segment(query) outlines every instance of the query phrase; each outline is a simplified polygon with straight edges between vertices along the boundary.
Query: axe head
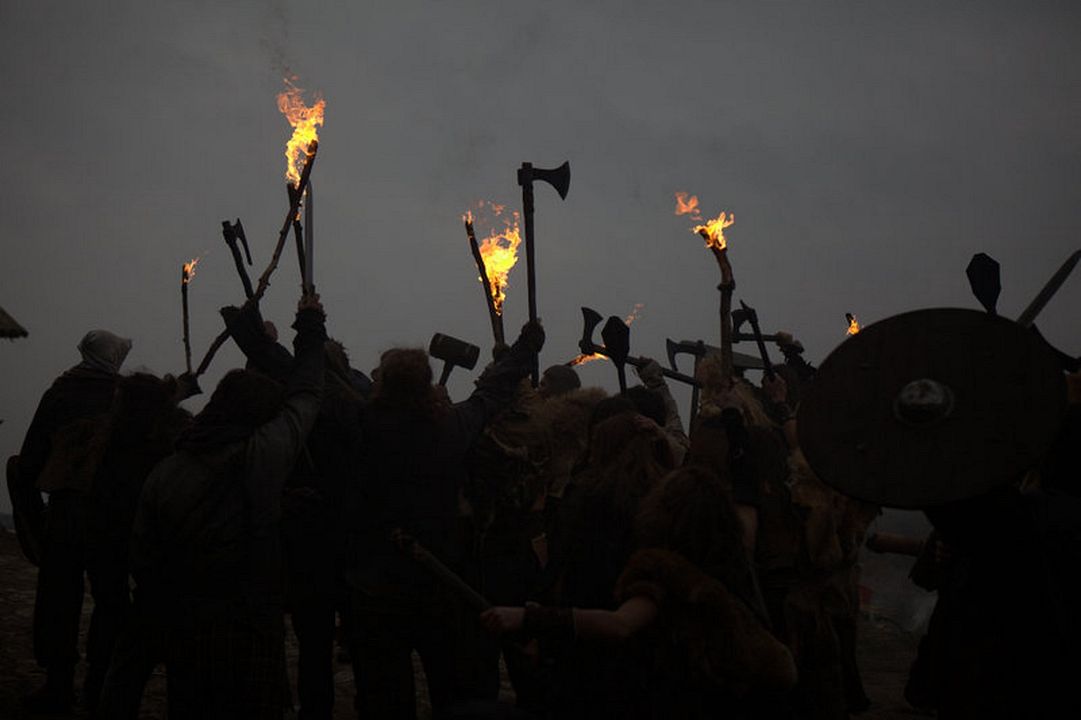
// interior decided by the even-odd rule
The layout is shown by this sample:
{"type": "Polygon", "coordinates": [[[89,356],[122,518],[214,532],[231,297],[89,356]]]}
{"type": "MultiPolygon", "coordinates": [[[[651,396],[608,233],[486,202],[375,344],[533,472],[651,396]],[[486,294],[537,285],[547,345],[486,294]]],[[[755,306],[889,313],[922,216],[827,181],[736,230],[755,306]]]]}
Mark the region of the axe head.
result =
{"type": "Polygon", "coordinates": [[[619,316],[610,316],[603,327],[601,334],[605,349],[605,354],[618,365],[624,363],[629,355],[629,328],[619,316]]]}
{"type": "Polygon", "coordinates": [[[733,335],[737,335],[741,334],[741,327],[751,320],[751,314],[754,313],[741,302],[742,307],[731,312],[732,326],[733,335]]]}
{"type": "Polygon", "coordinates": [[[431,339],[428,351],[430,356],[449,364],[470,370],[474,368],[478,360],[480,352],[479,347],[459,339],[436,332],[431,339]]]}
{"type": "Polygon", "coordinates": [[[681,354],[691,354],[698,358],[702,357],[706,354],[707,346],[701,341],[685,341],[677,342],[667,338],[666,343],[666,348],[671,370],[678,371],[676,363],[676,355],[681,354]]]}
{"type": "Polygon", "coordinates": [[[247,263],[248,265],[252,265],[252,258],[249,246],[241,220],[238,217],[233,226],[236,236],[243,246],[247,263]]]}
{"type": "Polygon", "coordinates": [[[541,180],[550,184],[558,193],[561,199],[565,199],[569,189],[570,175],[569,162],[565,162],[555,169],[534,168],[531,163],[523,163],[518,173],[518,185],[525,185],[531,183],[535,180],[541,180]]]}
{"type": "Polygon", "coordinates": [[[985,253],[979,253],[974,255],[967,267],[966,272],[973,294],[989,314],[996,314],[997,300],[1001,291],[1000,264],[985,253]]]}
{"type": "Polygon", "coordinates": [[[581,310],[583,317],[583,329],[582,336],[579,342],[579,349],[582,354],[587,355],[593,354],[597,347],[593,340],[593,334],[597,326],[604,319],[601,315],[593,309],[586,307],[582,307],[581,310]]]}

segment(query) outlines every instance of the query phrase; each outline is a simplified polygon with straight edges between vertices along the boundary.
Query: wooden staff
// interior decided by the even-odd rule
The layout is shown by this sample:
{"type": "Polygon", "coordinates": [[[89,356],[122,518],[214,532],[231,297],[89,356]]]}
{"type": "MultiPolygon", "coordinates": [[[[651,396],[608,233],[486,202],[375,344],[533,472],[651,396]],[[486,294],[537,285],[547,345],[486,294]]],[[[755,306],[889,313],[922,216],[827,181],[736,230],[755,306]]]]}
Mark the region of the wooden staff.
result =
{"type": "Polygon", "coordinates": [[[292,221],[292,226],[296,247],[302,290],[306,292],[305,283],[305,278],[306,274],[305,267],[306,254],[304,232],[300,215],[300,208],[302,204],[303,196],[292,183],[287,183],[287,192],[289,201],[291,205],[295,204],[297,208],[297,212],[292,221]]]}
{"type": "MultiPolygon", "coordinates": [[[[731,300],[735,285],[731,266],[727,256],[727,248],[719,249],[710,244],[710,248],[718,264],[721,275],[721,281],[718,287],[720,294],[720,343],[723,377],[729,379],[734,373],[734,363],[732,349],[733,336],[731,314],[731,300]]],[[[706,230],[700,230],[700,234],[709,244],[710,238],[706,230]]]]}
{"type": "Polygon", "coordinates": [[[183,341],[185,354],[186,371],[190,375],[192,371],[189,317],[188,286],[190,281],[190,277],[187,264],[182,266],[181,288],[182,304],[183,341]]]}
{"type": "MultiPolygon", "coordinates": [[[[245,302],[245,307],[256,304],[260,301],[269,285],[269,278],[277,268],[283,248],[295,218],[300,200],[307,185],[318,148],[318,142],[314,140],[309,145],[307,152],[307,159],[298,184],[295,198],[291,198],[289,210],[282,225],[277,243],[268,266],[260,277],[253,296],[245,302]]],[[[217,351],[230,335],[228,327],[215,338],[195,372],[195,378],[204,374],[217,351]]]]}
{"type": "Polygon", "coordinates": [[[496,309],[490,281],[487,274],[485,262],[481,253],[476,239],[472,221],[468,216],[464,222],[471,250],[479,272],[485,296],[494,338],[496,344],[504,344],[504,329],[501,313],[496,309]]]}
{"type": "Polygon", "coordinates": [[[492,607],[491,603],[417,541],[400,529],[394,529],[391,534],[391,538],[401,551],[408,554],[434,578],[477,612],[482,612],[492,607]]]}

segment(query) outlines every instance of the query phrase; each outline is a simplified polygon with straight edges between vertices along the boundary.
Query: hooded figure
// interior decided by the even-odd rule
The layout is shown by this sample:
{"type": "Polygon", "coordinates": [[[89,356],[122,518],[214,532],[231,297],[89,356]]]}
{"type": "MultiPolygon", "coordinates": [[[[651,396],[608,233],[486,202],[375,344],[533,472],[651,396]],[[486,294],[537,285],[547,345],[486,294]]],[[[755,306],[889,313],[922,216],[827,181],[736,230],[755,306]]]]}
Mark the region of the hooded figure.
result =
{"type": "Polygon", "coordinates": [[[47,670],[47,685],[27,698],[27,709],[37,712],[66,711],[73,699],[74,666],[78,661],[78,636],[84,587],[87,494],[96,464],[93,439],[112,403],[120,369],[133,343],[106,330],[91,330],[77,346],[84,360],[60,376],[42,397],[16,462],[15,482],[10,482],[15,513],[27,537],[23,545],[38,556],[39,570],[34,619],[34,650],[39,665],[47,670]],[[42,503],[39,490],[49,494],[48,508],[42,503]]]}

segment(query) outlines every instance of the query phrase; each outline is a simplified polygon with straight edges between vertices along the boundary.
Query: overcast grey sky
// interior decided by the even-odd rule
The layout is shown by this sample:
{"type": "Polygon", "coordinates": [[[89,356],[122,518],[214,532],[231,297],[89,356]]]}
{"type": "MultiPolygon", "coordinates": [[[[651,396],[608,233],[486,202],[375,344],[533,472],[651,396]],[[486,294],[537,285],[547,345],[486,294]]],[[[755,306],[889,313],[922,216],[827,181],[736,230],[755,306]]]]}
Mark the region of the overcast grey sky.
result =
{"type": "MultiPolygon", "coordinates": [[[[794,331],[817,364],[843,339],[846,310],[866,323],[921,306],[974,306],[963,271],[973,252],[986,251],[1003,263],[1002,314],[1016,315],[1068,254],[1081,245],[1081,7],[1075,2],[408,2],[362,3],[62,2],[0,1],[0,61],[3,68],[0,145],[8,172],[0,199],[1,305],[30,330],[30,338],[0,346],[0,454],[16,453],[38,399],[56,375],[79,360],[74,346],[86,330],[102,326],[135,339],[128,366],[178,372],[183,369],[178,278],[181,262],[203,254],[191,291],[195,362],[221,326],[215,309],[242,297],[219,221],[242,217],[261,273],[285,212],[282,148],[290,130],[274,105],[285,68],[328,101],[314,181],[318,198],[317,283],[328,311],[330,328],[365,370],[393,343],[425,344],[435,330],[490,346],[485,310],[459,217],[468,204],[481,198],[520,206],[514,170],[525,159],[546,167],[570,160],[573,176],[567,201],[538,185],[536,223],[540,312],[549,332],[542,365],[575,355],[581,304],[615,315],[646,305],[630,339],[634,353],[664,357],[664,337],[717,339],[717,266],[682,218],[673,217],[674,190],[695,192],[706,212],[733,211],[737,222],[728,232],[739,297],[757,308],[765,329],[794,331]]],[[[1038,324],[1060,348],[1081,354],[1081,274],[1049,304],[1038,324]]],[[[289,251],[264,304],[265,315],[287,327],[298,292],[295,258],[289,251]]],[[[506,310],[509,335],[526,319],[523,264],[512,275],[506,310]]],[[[208,392],[241,355],[226,345],[202,385],[208,392]]],[[[581,370],[586,383],[614,386],[614,369],[598,362],[581,370]]],[[[470,377],[459,372],[450,384],[453,396],[468,393],[470,377]]]]}

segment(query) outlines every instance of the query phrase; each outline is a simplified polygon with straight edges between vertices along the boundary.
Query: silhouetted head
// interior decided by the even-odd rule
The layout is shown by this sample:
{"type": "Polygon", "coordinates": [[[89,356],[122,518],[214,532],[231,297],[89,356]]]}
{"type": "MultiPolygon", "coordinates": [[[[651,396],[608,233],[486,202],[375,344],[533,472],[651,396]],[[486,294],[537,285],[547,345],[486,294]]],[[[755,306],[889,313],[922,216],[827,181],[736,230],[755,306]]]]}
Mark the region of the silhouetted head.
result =
{"type": "Polygon", "coordinates": [[[654,421],[658,426],[662,427],[666,424],[667,412],[664,401],[658,394],[641,385],[637,385],[628,389],[624,395],[634,406],[638,413],[654,421]]]}
{"type": "Polygon", "coordinates": [[[581,387],[581,382],[577,372],[572,368],[565,365],[553,365],[545,370],[540,380],[539,387],[539,392],[542,397],[556,397],[581,387]]]}
{"type": "Polygon", "coordinates": [[[432,382],[433,377],[428,354],[425,350],[418,348],[393,348],[382,353],[379,366],[373,373],[372,401],[383,407],[392,407],[402,410],[434,416],[446,403],[445,396],[437,391],[432,382]]]}
{"type": "Polygon", "coordinates": [[[273,419],[280,410],[284,400],[284,386],[267,376],[257,372],[243,369],[235,369],[226,374],[214,391],[208,403],[196,419],[197,424],[203,426],[226,426],[238,429],[253,430],[273,419]]]}
{"type": "Polygon", "coordinates": [[[132,346],[132,341],[105,330],[92,330],[86,334],[77,346],[82,358],[81,367],[92,369],[112,374],[118,373],[132,346]]]}
{"type": "Polygon", "coordinates": [[[636,539],[639,547],[668,549],[676,552],[715,577],[732,577],[734,572],[745,565],[746,557],[742,544],[742,526],[736,513],[730,492],[716,474],[702,467],[688,466],[674,471],[665,476],[644,500],[635,522],[636,539]]]}

